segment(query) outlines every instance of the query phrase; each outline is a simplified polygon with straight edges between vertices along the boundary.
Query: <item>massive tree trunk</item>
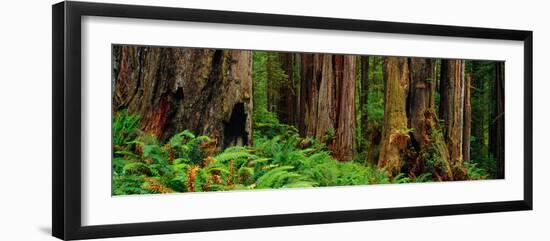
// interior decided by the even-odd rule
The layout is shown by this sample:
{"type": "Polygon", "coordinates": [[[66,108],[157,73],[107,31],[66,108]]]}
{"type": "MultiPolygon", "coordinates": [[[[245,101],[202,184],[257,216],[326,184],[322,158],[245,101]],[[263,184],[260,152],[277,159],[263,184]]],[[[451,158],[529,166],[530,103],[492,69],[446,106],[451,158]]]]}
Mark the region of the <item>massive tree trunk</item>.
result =
{"type": "Polygon", "coordinates": [[[463,153],[463,162],[470,162],[470,150],[471,128],[472,115],[471,102],[471,75],[467,75],[465,79],[464,88],[464,108],[463,113],[464,111],[463,140],[463,145],[462,149],[463,153]]]}
{"type": "Polygon", "coordinates": [[[177,133],[187,129],[201,135],[207,135],[217,142],[219,148],[231,145],[245,145],[251,143],[252,130],[252,80],[251,76],[252,56],[251,51],[180,48],[171,48],[120,46],[118,61],[118,73],[115,83],[113,110],[126,109],[141,116],[141,129],[162,139],[166,139],[177,133]]]}
{"type": "Polygon", "coordinates": [[[355,56],[345,55],[334,55],[335,62],[336,82],[336,99],[337,97],[336,110],[337,121],[335,124],[336,134],[334,152],[338,160],[353,160],[355,152],[354,143],[355,145],[355,123],[356,119],[355,114],[355,91],[356,69],[356,61],[355,56]]]}
{"type": "Polygon", "coordinates": [[[282,68],[287,77],[280,85],[279,91],[280,95],[278,107],[277,111],[279,119],[282,123],[293,125],[295,125],[297,121],[297,91],[295,87],[294,74],[294,69],[295,55],[292,53],[281,53],[279,57],[282,68]]]}
{"type": "Polygon", "coordinates": [[[321,82],[316,80],[320,76],[315,72],[320,72],[316,63],[320,60],[315,60],[316,56],[313,54],[302,54],[300,57],[301,62],[300,71],[300,79],[299,112],[298,129],[301,136],[312,136],[316,131],[315,122],[312,121],[317,115],[317,107],[318,93],[317,82],[321,82]]]}
{"type": "Polygon", "coordinates": [[[463,166],[462,147],[463,123],[464,87],[464,80],[465,60],[442,60],[441,71],[440,94],[441,94],[440,113],[441,117],[444,121],[445,125],[444,131],[446,144],[449,150],[451,167],[453,171],[453,175],[455,179],[466,179],[466,172],[463,166]]]}
{"type": "Polygon", "coordinates": [[[378,166],[387,170],[390,176],[396,176],[400,171],[403,164],[403,156],[409,142],[410,138],[408,134],[406,110],[406,106],[409,84],[409,76],[408,59],[399,57],[387,57],[384,61],[383,69],[384,69],[385,92],[384,122],[383,126],[379,159],[378,166]]]}
{"type": "Polygon", "coordinates": [[[504,157],[505,153],[504,151],[505,145],[504,130],[505,126],[504,109],[504,93],[505,69],[504,62],[497,62],[496,67],[494,99],[495,107],[494,116],[492,121],[494,126],[494,142],[490,143],[494,146],[493,150],[494,150],[493,156],[494,155],[497,165],[497,170],[496,177],[500,179],[504,178],[505,167],[504,164],[504,157]]]}
{"type": "Polygon", "coordinates": [[[408,109],[407,111],[409,124],[409,128],[412,129],[412,146],[416,149],[416,153],[408,164],[408,170],[410,175],[417,175],[426,172],[431,172],[437,180],[452,180],[452,174],[449,162],[449,153],[435,115],[435,108],[433,100],[435,93],[435,60],[422,58],[410,58],[410,89],[408,99],[408,109]],[[431,160],[432,164],[428,164],[431,160]]]}
{"type": "Polygon", "coordinates": [[[363,152],[367,150],[367,140],[369,135],[368,131],[368,117],[366,109],[368,100],[368,91],[369,59],[368,55],[360,57],[361,65],[361,91],[360,102],[359,106],[361,115],[361,142],[360,140],[361,145],[359,151],[363,152]]]}
{"type": "Polygon", "coordinates": [[[354,109],[355,97],[355,57],[351,56],[324,54],[303,54],[301,68],[300,111],[303,116],[300,119],[299,127],[300,133],[304,136],[312,136],[317,138],[323,142],[326,142],[334,157],[341,161],[348,161],[353,159],[354,155],[355,113],[354,109]]]}

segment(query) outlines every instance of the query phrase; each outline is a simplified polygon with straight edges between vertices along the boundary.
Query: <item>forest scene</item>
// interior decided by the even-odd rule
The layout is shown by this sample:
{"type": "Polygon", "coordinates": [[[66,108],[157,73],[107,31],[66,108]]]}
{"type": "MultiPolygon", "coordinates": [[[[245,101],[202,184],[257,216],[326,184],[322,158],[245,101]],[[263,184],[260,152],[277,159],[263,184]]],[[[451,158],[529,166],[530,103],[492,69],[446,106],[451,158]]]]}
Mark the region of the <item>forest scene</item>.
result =
{"type": "Polygon", "coordinates": [[[500,61],[310,53],[119,45],[112,45],[112,195],[119,195],[318,187],[500,179],[504,178],[504,63],[500,61]]]}

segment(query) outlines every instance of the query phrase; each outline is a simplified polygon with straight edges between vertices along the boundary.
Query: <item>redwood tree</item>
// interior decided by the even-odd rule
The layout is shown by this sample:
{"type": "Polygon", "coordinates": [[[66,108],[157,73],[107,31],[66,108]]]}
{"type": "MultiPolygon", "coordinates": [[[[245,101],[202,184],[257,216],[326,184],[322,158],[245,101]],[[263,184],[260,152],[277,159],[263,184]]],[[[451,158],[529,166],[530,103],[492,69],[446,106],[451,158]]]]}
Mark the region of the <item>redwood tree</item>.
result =
{"type": "Polygon", "coordinates": [[[276,91],[275,87],[276,83],[274,76],[274,61],[273,57],[274,53],[270,52],[267,52],[266,67],[265,65],[266,71],[266,81],[267,103],[267,110],[271,112],[275,112],[276,110],[276,97],[275,93],[276,91]]]}
{"type": "Polygon", "coordinates": [[[453,177],[449,163],[449,153],[439,126],[438,120],[435,114],[434,98],[435,94],[435,59],[417,58],[410,58],[410,90],[407,104],[408,106],[407,112],[408,116],[409,127],[412,131],[412,145],[415,150],[415,154],[409,157],[411,159],[407,166],[411,175],[417,175],[426,172],[431,172],[437,180],[452,180],[453,177]]]}
{"type": "Polygon", "coordinates": [[[252,55],[251,51],[180,48],[123,46],[115,46],[115,74],[113,110],[126,109],[141,116],[141,129],[162,139],[166,139],[177,133],[187,129],[191,130],[200,135],[208,135],[216,142],[218,147],[240,144],[250,144],[252,133],[252,82],[251,73],[252,55]]]}
{"type": "Polygon", "coordinates": [[[399,173],[403,164],[403,156],[409,142],[406,111],[406,107],[409,84],[409,67],[407,58],[397,57],[387,57],[384,61],[383,68],[385,85],[384,104],[384,120],[380,145],[380,153],[378,166],[387,170],[390,176],[394,176],[399,173]]]}
{"type": "Polygon", "coordinates": [[[467,75],[465,79],[464,88],[464,107],[463,114],[464,118],[463,133],[463,145],[462,149],[463,155],[463,162],[470,162],[470,150],[471,128],[472,115],[471,100],[471,84],[472,80],[471,75],[467,75]]]}
{"type": "Polygon", "coordinates": [[[302,54],[301,61],[300,113],[301,117],[298,127],[300,132],[303,136],[310,136],[315,137],[322,141],[327,143],[329,148],[335,158],[341,161],[348,161],[353,159],[354,155],[355,113],[354,107],[355,101],[355,79],[356,71],[355,56],[345,55],[319,54],[302,54]]]}
{"type": "Polygon", "coordinates": [[[287,77],[283,79],[279,89],[279,102],[277,110],[279,120],[283,123],[292,125],[296,125],[298,117],[297,105],[298,99],[297,91],[295,87],[294,72],[295,58],[295,54],[291,53],[280,53],[279,57],[282,69],[287,77]]]}
{"type": "Polygon", "coordinates": [[[466,179],[466,172],[463,166],[462,148],[463,134],[463,124],[464,87],[464,82],[465,60],[442,60],[441,67],[440,92],[441,99],[440,106],[440,116],[445,125],[444,131],[445,139],[449,151],[451,168],[455,179],[466,179]]]}

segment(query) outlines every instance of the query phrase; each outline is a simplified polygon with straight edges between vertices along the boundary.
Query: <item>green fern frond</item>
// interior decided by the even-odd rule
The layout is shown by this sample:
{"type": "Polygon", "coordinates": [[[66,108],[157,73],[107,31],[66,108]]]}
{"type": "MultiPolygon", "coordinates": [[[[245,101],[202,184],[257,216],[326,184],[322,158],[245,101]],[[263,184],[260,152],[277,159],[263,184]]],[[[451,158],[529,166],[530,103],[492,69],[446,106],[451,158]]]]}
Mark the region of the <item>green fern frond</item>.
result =
{"type": "Polygon", "coordinates": [[[432,174],[430,173],[423,173],[421,174],[417,177],[415,181],[418,182],[429,182],[433,181],[432,176],[432,174]]]}
{"type": "Polygon", "coordinates": [[[219,154],[214,157],[215,160],[220,163],[225,163],[229,161],[230,160],[235,160],[247,158],[254,156],[249,153],[244,151],[235,152],[237,151],[234,152],[224,152],[219,154]]]}
{"type": "Polygon", "coordinates": [[[128,174],[132,174],[130,173],[137,174],[151,174],[151,171],[148,165],[144,163],[140,162],[132,162],[125,165],[124,165],[123,169],[123,173],[128,174]]]}
{"type": "Polygon", "coordinates": [[[289,179],[298,178],[300,177],[300,174],[288,171],[295,168],[292,166],[281,166],[272,169],[257,179],[256,184],[256,188],[269,188],[267,187],[276,188],[281,187],[287,184],[289,179]]]}
{"type": "Polygon", "coordinates": [[[411,181],[411,179],[404,173],[399,173],[398,175],[394,177],[393,182],[396,183],[400,184],[403,183],[410,183],[411,181]]]}

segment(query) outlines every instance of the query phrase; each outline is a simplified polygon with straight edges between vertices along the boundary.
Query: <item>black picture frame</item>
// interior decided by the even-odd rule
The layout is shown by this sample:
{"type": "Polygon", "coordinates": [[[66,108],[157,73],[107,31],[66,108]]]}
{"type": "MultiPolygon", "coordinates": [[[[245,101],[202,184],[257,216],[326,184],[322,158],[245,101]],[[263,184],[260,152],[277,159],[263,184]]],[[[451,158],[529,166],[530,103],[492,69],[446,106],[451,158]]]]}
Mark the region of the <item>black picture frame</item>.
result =
{"type": "Polygon", "coordinates": [[[52,157],[53,163],[52,227],[53,236],[63,239],[80,239],[159,234],[267,227],[404,218],[495,212],[526,210],[532,210],[532,74],[533,58],[532,31],[511,30],[375,21],[253,13],[144,6],[81,2],[61,2],[52,6],[53,42],[52,41],[53,83],[52,157]],[[158,222],[141,222],[136,219],[136,223],[92,226],[81,226],[81,219],[81,130],[81,16],[95,16],[219,23],[338,30],[363,31],[369,32],[474,38],[523,41],[524,45],[524,188],[523,199],[510,201],[412,207],[288,214],[158,222]]]}

